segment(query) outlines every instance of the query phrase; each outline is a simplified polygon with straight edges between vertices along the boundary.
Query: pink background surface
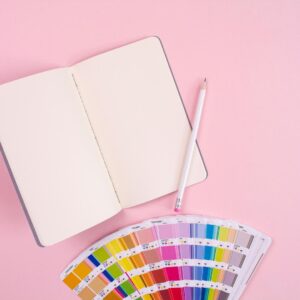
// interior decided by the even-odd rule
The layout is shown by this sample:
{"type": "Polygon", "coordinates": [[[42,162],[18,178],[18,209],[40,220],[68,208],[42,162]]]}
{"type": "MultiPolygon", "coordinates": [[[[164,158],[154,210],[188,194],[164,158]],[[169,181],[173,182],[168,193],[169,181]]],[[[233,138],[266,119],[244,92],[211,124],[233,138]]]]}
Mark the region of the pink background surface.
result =
{"type": "MultiPolygon", "coordinates": [[[[25,1],[0,0],[0,83],[54,67],[66,66],[88,57],[150,35],[158,35],[162,40],[189,115],[193,116],[199,79],[204,76],[208,77],[209,87],[199,138],[200,145],[208,170],[208,180],[187,190],[183,212],[230,218],[254,227],[269,234],[274,241],[269,253],[245,292],[242,299],[295,299],[293,288],[299,284],[299,234],[300,127],[299,117],[300,107],[299,70],[300,12],[299,1],[175,1],[129,1],[29,0],[25,1]]],[[[152,217],[172,213],[175,195],[171,195],[142,206],[125,210],[116,217],[85,232],[49,248],[40,248],[36,245],[2,159],[0,159],[0,245],[1,269],[0,273],[1,299],[47,299],[77,299],[59,280],[59,274],[72,259],[92,243],[104,235],[126,225],[152,217]]]]}

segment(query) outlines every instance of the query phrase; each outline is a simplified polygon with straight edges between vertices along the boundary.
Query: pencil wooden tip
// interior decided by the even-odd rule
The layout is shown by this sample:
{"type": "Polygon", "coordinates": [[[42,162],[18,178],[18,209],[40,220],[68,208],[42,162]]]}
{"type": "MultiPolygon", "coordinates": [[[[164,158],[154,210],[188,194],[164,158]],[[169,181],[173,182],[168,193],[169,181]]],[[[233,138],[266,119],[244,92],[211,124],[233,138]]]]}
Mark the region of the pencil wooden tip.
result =
{"type": "Polygon", "coordinates": [[[202,89],[206,89],[207,83],[207,78],[205,77],[203,81],[203,83],[201,87],[202,89]]]}

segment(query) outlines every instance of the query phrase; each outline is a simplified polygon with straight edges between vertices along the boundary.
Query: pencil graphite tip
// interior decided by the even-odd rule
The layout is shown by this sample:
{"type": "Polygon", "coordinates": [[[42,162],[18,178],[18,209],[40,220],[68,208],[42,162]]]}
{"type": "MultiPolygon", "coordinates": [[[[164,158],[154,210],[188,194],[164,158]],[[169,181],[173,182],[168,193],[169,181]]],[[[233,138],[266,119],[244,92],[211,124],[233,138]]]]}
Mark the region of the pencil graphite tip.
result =
{"type": "Polygon", "coordinates": [[[201,88],[205,89],[207,85],[207,81],[206,76],[203,81],[203,83],[201,87],[201,88]]]}

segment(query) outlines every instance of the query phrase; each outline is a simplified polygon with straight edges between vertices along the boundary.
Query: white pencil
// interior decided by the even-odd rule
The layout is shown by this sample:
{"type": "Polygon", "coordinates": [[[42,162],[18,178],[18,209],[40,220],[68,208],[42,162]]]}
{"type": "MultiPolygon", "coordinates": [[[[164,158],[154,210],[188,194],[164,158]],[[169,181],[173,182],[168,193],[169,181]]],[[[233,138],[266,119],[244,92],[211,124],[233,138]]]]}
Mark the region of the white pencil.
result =
{"type": "Polygon", "coordinates": [[[207,83],[205,78],[203,83],[200,89],[198,97],[198,101],[195,115],[194,119],[192,132],[189,141],[185,157],[184,165],[183,167],[177,196],[176,201],[175,211],[179,211],[181,207],[184,193],[187,182],[194,150],[198,131],[201,118],[206,91],[206,87],[207,83]]]}

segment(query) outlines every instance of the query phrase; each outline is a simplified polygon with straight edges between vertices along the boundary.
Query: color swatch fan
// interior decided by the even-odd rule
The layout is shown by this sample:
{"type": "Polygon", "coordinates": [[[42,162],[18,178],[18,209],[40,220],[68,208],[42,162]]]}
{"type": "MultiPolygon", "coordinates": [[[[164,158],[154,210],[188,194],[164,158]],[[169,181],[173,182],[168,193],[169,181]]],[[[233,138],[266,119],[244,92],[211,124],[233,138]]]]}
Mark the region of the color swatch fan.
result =
{"type": "Polygon", "coordinates": [[[243,291],[251,275],[270,245],[271,239],[267,236],[249,227],[230,221],[206,218],[198,216],[170,216],[161,218],[148,220],[142,223],[125,228],[110,235],[96,243],[84,252],[61,274],[61,278],[67,286],[73,290],[82,300],[93,300],[133,299],[160,300],[177,299],[197,300],[201,299],[215,300],[238,299],[243,291]]]}

